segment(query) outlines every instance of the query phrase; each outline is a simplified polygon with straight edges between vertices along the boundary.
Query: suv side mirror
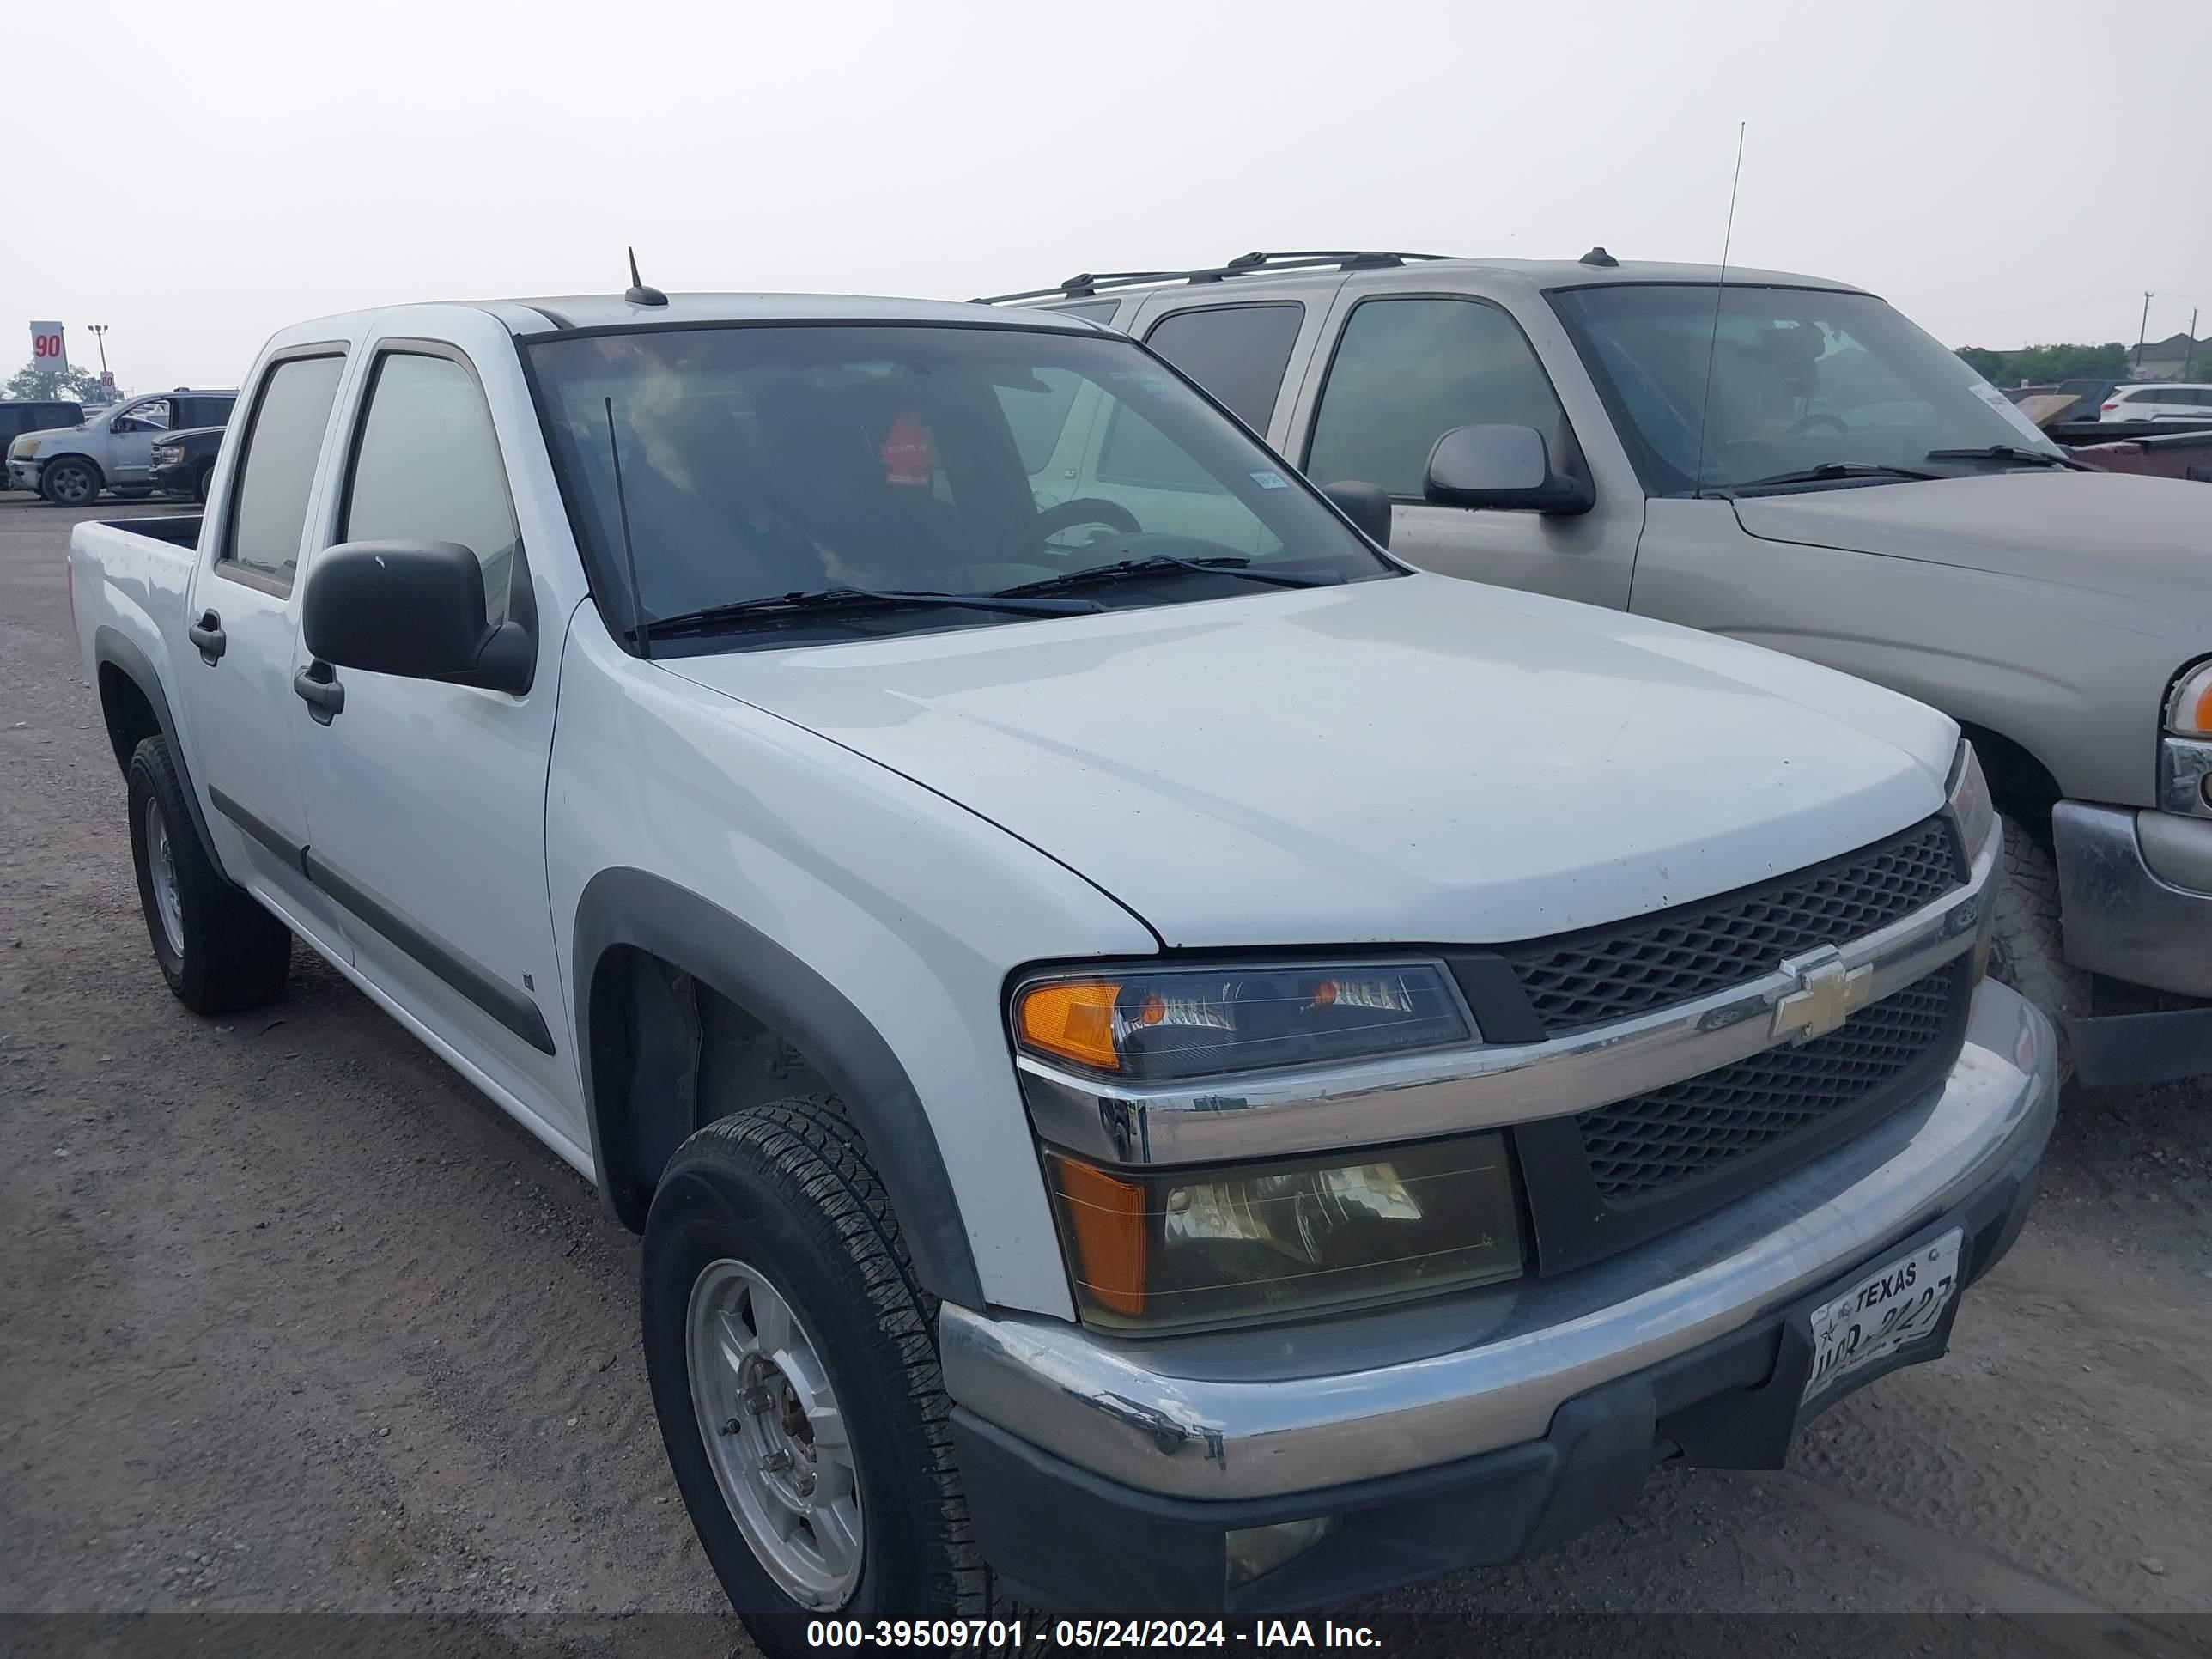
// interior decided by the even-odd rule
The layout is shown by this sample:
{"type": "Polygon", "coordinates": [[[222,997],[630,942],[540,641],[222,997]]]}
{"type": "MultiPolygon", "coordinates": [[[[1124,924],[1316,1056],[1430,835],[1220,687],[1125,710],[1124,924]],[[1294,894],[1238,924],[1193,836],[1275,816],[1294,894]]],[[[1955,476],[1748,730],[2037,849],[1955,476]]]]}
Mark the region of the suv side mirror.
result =
{"type": "Polygon", "coordinates": [[[470,548],[447,541],[365,541],[333,545],[313,557],[302,606],[302,632],[310,653],[334,665],[522,694],[534,678],[535,647],[528,630],[512,618],[494,628],[488,623],[482,567],[470,548]]]}
{"type": "Polygon", "coordinates": [[[1425,487],[1425,499],[1437,504],[1534,511],[1548,514],[1578,514],[1591,510],[1596,497],[1589,479],[1560,474],[1553,469],[1544,438],[1534,428],[1518,425],[1472,425],[1449,430],[1437,440],[1429,459],[1425,487]]]}
{"type": "Polygon", "coordinates": [[[1322,493],[1376,545],[1388,549],[1390,541],[1392,518],[1390,500],[1385,492],[1373,484],[1358,481],[1343,481],[1322,486],[1322,493]]]}

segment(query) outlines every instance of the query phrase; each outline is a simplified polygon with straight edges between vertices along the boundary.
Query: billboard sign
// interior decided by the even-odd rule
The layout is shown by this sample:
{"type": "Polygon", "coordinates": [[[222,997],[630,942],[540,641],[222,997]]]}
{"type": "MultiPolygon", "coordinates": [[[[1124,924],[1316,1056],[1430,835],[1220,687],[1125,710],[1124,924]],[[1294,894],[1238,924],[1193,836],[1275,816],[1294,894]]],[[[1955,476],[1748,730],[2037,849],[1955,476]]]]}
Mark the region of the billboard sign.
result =
{"type": "Polygon", "coordinates": [[[33,321],[30,325],[32,342],[31,368],[42,372],[64,370],[68,368],[63,324],[57,321],[33,321]]]}

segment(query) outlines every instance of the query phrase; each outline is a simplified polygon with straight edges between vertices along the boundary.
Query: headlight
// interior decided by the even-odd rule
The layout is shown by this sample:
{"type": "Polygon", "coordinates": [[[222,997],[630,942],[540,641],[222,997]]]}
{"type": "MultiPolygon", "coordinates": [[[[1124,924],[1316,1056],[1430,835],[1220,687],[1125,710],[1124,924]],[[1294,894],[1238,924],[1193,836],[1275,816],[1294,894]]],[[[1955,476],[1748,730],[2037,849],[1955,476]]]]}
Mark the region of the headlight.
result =
{"type": "Polygon", "coordinates": [[[2212,737],[2212,662],[2203,663],[2182,675],[2175,684],[2167,702],[2166,726],[2168,734],[2199,738],[2212,737]]]}
{"type": "Polygon", "coordinates": [[[1948,807],[1958,827],[1964,854],[1970,866],[1978,860],[1997,828],[1997,819],[1994,804],[1977,757],[1970,743],[1962,739],[1958,747],[1949,781],[1948,807]]]}
{"type": "Polygon", "coordinates": [[[1364,1153],[1351,1163],[1341,1153],[1249,1165],[1146,1172],[1103,1170],[1048,1148],[1044,1161],[1079,1308],[1086,1322],[1121,1329],[1187,1328],[1364,1305],[1512,1278],[1522,1270],[1521,1231],[1504,1139],[1494,1133],[1364,1153]]]}
{"type": "Polygon", "coordinates": [[[17,439],[11,446],[9,453],[11,459],[28,459],[36,456],[41,446],[40,441],[28,438],[17,439]]]}
{"type": "Polygon", "coordinates": [[[1474,1033],[1442,968],[1431,963],[1353,966],[1261,965],[1097,973],[1031,980],[1015,992],[1012,1023],[1017,1046],[1039,1057],[1143,1082],[1329,1061],[1466,1041],[1474,1033]]]}
{"type": "Polygon", "coordinates": [[[181,449],[173,446],[155,447],[152,452],[152,463],[158,466],[172,465],[179,462],[182,457],[181,449]]]}

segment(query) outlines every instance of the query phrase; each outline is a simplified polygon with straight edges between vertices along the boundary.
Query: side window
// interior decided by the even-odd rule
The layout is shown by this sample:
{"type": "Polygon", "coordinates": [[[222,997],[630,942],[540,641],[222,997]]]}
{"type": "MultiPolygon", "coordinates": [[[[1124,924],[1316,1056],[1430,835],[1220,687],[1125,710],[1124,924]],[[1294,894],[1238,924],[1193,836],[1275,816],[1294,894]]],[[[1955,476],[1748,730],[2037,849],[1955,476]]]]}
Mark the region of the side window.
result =
{"type": "Polygon", "coordinates": [[[1427,457],[1439,435],[1462,425],[1490,423],[1528,425],[1544,434],[1558,462],[1565,418],[1547,378],[1516,323],[1501,307],[1468,299],[1408,298],[1365,300],[1352,310],[1329,367],[1308,448],[1305,471],[1317,481],[1358,480],[1375,484],[1396,498],[1418,500],[1422,496],[1427,457]]]}
{"type": "Polygon", "coordinates": [[[1255,431],[1265,432],[1304,319],[1304,305],[1293,303],[1205,308],[1178,312],[1162,319],[1146,335],[1146,343],[1204,388],[1255,431]]]}
{"type": "Polygon", "coordinates": [[[459,363],[444,357],[394,350],[381,356],[375,367],[356,445],[338,540],[438,540],[465,544],[483,566],[488,619],[495,625],[507,616],[512,563],[520,537],[490,415],[473,374],[459,363]]]}
{"type": "Polygon", "coordinates": [[[343,364],[339,356],[284,359],[270,370],[258,393],[241,459],[221,562],[257,574],[289,590],[294,574],[317,463],[343,364]]]}
{"type": "Polygon", "coordinates": [[[225,397],[193,396],[177,399],[178,415],[175,425],[180,428],[223,425],[228,421],[234,400],[225,397]]]}
{"type": "Polygon", "coordinates": [[[1070,370],[1046,367],[1032,373],[1033,385],[1017,387],[1001,383],[994,386],[1017,446],[1024,471],[1033,480],[1048,466],[1060,441],[1081,378],[1070,370]]]}
{"type": "Polygon", "coordinates": [[[143,433],[164,431],[171,426],[170,408],[167,399],[155,398],[146,400],[130,405],[118,416],[112,429],[122,433],[143,433]]]}

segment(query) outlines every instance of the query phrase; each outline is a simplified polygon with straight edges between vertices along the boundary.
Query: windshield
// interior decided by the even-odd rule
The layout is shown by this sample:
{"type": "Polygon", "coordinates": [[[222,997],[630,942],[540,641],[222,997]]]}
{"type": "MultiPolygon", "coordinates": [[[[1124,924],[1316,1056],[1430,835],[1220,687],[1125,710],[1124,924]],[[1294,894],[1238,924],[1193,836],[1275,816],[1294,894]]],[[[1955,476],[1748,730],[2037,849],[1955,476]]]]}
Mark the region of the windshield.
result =
{"type": "MultiPolygon", "coordinates": [[[[1876,297],[1838,291],[1739,286],[1638,284],[1565,289],[1550,296],[1623,432],[1647,489],[1659,495],[1735,487],[1838,463],[1927,471],[1930,452],[2007,447],[2063,454],[1973,369],[1876,297]]],[[[1969,465],[1952,458],[1942,464],[1955,471],[1969,465]]]]}
{"type": "MultiPolygon", "coordinates": [[[[671,617],[772,596],[839,589],[989,593],[1123,560],[1231,558],[1255,568],[1352,580],[1394,573],[1309,489],[1159,362],[1126,339],[1008,328],[805,325],[630,331],[543,339],[528,347],[548,434],[600,592],[622,595],[605,612],[611,628],[629,625],[623,507],[647,617],[671,617]]],[[[1020,623],[1022,614],[913,609],[809,614],[812,637],[1020,623]]],[[[1162,563],[1151,578],[1100,589],[1100,604],[1164,604],[1255,592],[1254,585],[1162,563]]],[[[732,620],[728,633],[772,624],[758,616],[732,620]]]]}

